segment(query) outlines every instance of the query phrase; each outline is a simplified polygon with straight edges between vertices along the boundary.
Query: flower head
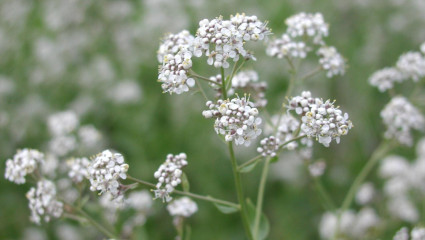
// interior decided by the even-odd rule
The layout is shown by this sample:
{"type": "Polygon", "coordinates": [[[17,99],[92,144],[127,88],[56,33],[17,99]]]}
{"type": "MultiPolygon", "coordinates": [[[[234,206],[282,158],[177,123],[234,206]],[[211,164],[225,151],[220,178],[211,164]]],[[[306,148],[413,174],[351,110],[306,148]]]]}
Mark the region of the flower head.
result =
{"type": "Polygon", "coordinates": [[[62,215],[63,209],[63,203],[56,200],[56,188],[54,184],[50,181],[46,180],[42,180],[37,183],[37,188],[32,187],[26,196],[29,201],[29,207],[31,211],[31,215],[30,219],[39,225],[43,216],[44,221],[49,222],[51,217],[58,218],[62,215]]]}
{"type": "Polygon", "coordinates": [[[174,55],[178,53],[181,49],[191,49],[193,46],[194,36],[191,35],[188,30],[184,30],[176,34],[167,34],[161,41],[161,43],[157,52],[157,56],[159,63],[163,63],[164,57],[169,54],[174,55]]]}
{"type": "Polygon", "coordinates": [[[262,156],[267,157],[267,156],[274,157],[277,155],[277,152],[279,148],[280,140],[277,138],[273,136],[271,136],[266,138],[265,138],[260,141],[261,146],[257,148],[257,152],[259,152],[262,156]]]}
{"type": "Polygon", "coordinates": [[[62,136],[70,133],[75,130],[78,126],[79,125],[79,121],[78,117],[74,112],[70,111],[62,111],[64,112],[59,112],[52,115],[48,117],[47,123],[50,133],[54,136],[62,136]]]}
{"type": "Polygon", "coordinates": [[[113,198],[118,198],[122,193],[120,187],[119,179],[127,179],[127,172],[129,165],[124,162],[124,157],[119,153],[115,153],[108,150],[104,150],[104,151],[95,156],[88,167],[89,179],[91,184],[90,189],[92,191],[100,191],[99,195],[105,192],[109,192],[113,198]]]}
{"type": "Polygon", "coordinates": [[[416,82],[418,81],[425,76],[425,57],[419,52],[409,52],[400,56],[396,64],[397,68],[408,78],[414,79],[412,80],[416,82]]]}
{"type": "Polygon", "coordinates": [[[335,47],[322,46],[317,52],[317,53],[320,57],[319,62],[321,65],[323,69],[327,71],[327,77],[330,78],[334,76],[335,75],[344,75],[345,71],[345,61],[343,57],[339,54],[335,47]]]}
{"type": "Polygon", "coordinates": [[[30,149],[25,149],[21,150],[18,150],[16,154],[14,155],[13,159],[8,159],[6,162],[5,178],[8,180],[17,184],[21,184],[26,183],[25,176],[34,172],[38,168],[40,164],[44,163],[44,154],[36,150],[30,149]]]}
{"type": "Polygon", "coordinates": [[[177,155],[168,154],[165,163],[161,164],[157,171],[154,173],[154,177],[159,180],[156,185],[156,189],[152,191],[155,193],[155,199],[160,197],[163,201],[168,202],[172,200],[172,197],[169,195],[175,190],[173,189],[181,183],[182,169],[184,167],[188,164],[187,157],[185,153],[181,153],[177,155]]]}
{"type": "Polygon", "coordinates": [[[171,216],[184,217],[186,218],[189,217],[198,211],[198,207],[196,203],[194,201],[187,197],[183,197],[173,201],[167,205],[167,209],[169,212],[171,216]]]}
{"type": "Polygon", "coordinates": [[[403,79],[403,75],[398,69],[394,68],[385,68],[383,69],[378,71],[373,74],[369,79],[369,83],[373,86],[378,87],[379,91],[383,92],[389,89],[392,89],[395,82],[402,82],[404,78],[403,79]]]}
{"type": "Polygon", "coordinates": [[[90,162],[87,158],[83,157],[84,158],[73,158],[66,161],[67,165],[69,169],[68,175],[74,182],[78,183],[83,181],[84,179],[89,177],[88,166],[89,168],[90,162]]]}
{"type": "Polygon", "coordinates": [[[312,98],[310,92],[306,91],[300,96],[296,96],[289,100],[288,109],[295,111],[295,113],[302,116],[301,120],[302,122],[301,127],[301,131],[309,137],[314,137],[327,148],[333,139],[339,144],[340,136],[346,135],[353,126],[352,122],[348,118],[348,113],[343,114],[339,108],[334,106],[334,102],[329,101],[331,100],[324,101],[318,98],[312,98]]]}
{"type": "Polygon", "coordinates": [[[285,22],[288,27],[287,30],[288,35],[293,38],[297,37],[301,37],[305,36],[311,38],[315,44],[322,44],[323,42],[322,38],[328,36],[328,24],[324,20],[322,13],[314,13],[316,14],[302,12],[293,16],[289,17],[285,22]]]}
{"type": "Polygon", "coordinates": [[[261,123],[261,118],[257,116],[259,113],[257,108],[255,108],[253,103],[245,96],[242,98],[234,98],[230,100],[218,100],[216,104],[209,101],[205,105],[210,109],[203,111],[202,115],[206,118],[216,118],[214,127],[217,134],[224,135],[226,141],[234,141],[236,145],[242,145],[249,146],[252,140],[258,137],[261,133],[261,129],[258,127],[261,123]]]}
{"type": "Polygon", "coordinates": [[[286,57],[293,58],[304,58],[308,55],[307,54],[311,49],[307,46],[305,42],[301,41],[297,41],[293,39],[287,34],[285,33],[279,38],[274,39],[270,41],[269,42],[267,46],[266,52],[269,56],[273,57],[277,57],[279,59],[286,57]]]}
{"type": "Polygon", "coordinates": [[[385,133],[385,138],[391,138],[395,139],[402,144],[411,145],[412,143],[411,129],[424,130],[425,123],[425,119],[423,115],[405,98],[401,96],[397,96],[392,99],[384,108],[381,112],[381,116],[384,122],[387,127],[387,131],[385,133]]]}

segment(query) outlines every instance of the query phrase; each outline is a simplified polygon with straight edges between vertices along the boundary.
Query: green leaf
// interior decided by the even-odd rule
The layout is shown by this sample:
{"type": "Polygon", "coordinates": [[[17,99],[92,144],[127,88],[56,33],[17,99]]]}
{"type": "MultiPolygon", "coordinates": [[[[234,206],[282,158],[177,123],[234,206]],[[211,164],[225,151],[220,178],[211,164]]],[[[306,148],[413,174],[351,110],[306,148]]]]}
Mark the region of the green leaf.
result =
{"type": "Polygon", "coordinates": [[[247,173],[252,171],[258,163],[259,161],[259,159],[245,166],[238,171],[241,173],[247,173]]]}
{"type": "Polygon", "coordinates": [[[181,177],[183,190],[185,192],[189,192],[190,190],[190,185],[187,177],[185,173],[183,173],[181,177]]]}
{"type": "MultiPolygon", "coordinates": [[[[269,222],[267,218],[264,213],[261,213],[259,225],[258,232],[257,236],[254,236],[254,239],[258,239],[261,240],[265,239],[268,235],[270,228],[269,222]]],[[[256,208],[254,204],[252,203],[250,199],[247,199],[247,216],[249,221],[252,234],[254,235],[254,224],[255,220],[256,208]]]]}
{"type": "Polygon", "coordinates": [[[217,208],[219,211],[225,214],[231,214],[236,212],[240,210],[239,209],[235,207],[232,207],[230,206],[217,203],[213,203],[217,208]]]}
{"type": "Polygon", "coordinates": [[[270,159],[270,163],[273,163],[278,161],[278,156],[276,156],[270,159]]]}

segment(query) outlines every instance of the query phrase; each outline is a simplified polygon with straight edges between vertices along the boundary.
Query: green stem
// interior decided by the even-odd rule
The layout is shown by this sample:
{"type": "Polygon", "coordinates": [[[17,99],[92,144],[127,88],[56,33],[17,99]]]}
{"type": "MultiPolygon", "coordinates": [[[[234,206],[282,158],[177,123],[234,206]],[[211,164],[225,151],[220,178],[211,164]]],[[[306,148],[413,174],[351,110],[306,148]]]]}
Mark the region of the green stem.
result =
{"type": "Polygon", "coordinates": [[[336,239],[339,233],[340,222],[342,213],[346,211],[350,206],[358,189],[373,168],[386,153],[391,149],[392,145],[387,142],[382,142],[375,150],[372,154],[370,158],[359,174],[355,179],[348,192],[344,200],[338,213],[337,220],[337,227],[336,227],[333,239],[336,239]]]}
{"type": "Polygon", "coordinates": [[[197,80],[195,80],[197,85],[198,85],[198,87],[200,91],[204,97],[207,102],[209,100],[206,94],[199,81],[197,80]]]}
{"type": "Polygon", "coordinates": [[[332,212],[336,211],[336,206],[335,204],[329,195],[321,182],[317,177],[313,177],[314,184],[317,191],[322,198],[324,202],[324,207],[328,210],[332,212]]]}
{"type": "MultiPolygon", "coordinates": [[[[227,98],[227,92],[225,80],[224,68],[222,66],[221,69],[222,85],[221,83],[222,92],[223,100],[226,100],[227,98]]],[[[229,81],[231,81],[230,79],[229,81]]]]}
{"type": "Polygon", "coordinates": [[[107,229],[100,224],[95,220],[88,215],[84,210],[74,207],[71,205],[70,205],[76,212],[80,214],[89,222],[101,232],[109,238],[114,239],[118,239],[118,237],[116,236],[107,229]]]}
{"type": "Polygon", "coordinates": [[[322,70],[320,67],[317,67],[317,68],[308,73],[300,78],[300,82],[302,82],[307,79],[313,76],[322,70]]]}
{"type": "MultiPolygon", "coordinates": [[[[172,191],[177,194],[191,197],[197,199],[211,202],[224,205],[235,208],[240,209],[239,205],[231,202],[215,198],[214,198],[210,196],[205,196],[189,192],[187,192],[177,190],[172,191]]],[[[131,176],[127,176],[128,179],[141,184],[154,188],[156,188],[156,185],[152,183],[135,178],[131,176]]]]}
{"type": "Polygon", "coordinates": [[[189,76],[192,77],[194,77],[208,82],[212,84],[214,84],[218,86],[220,86],[220,84],[216,82],[211,80],[212,79],[206,78],[208,77],[201,76],[192,71],[190,73],[189,71],[189,76]]]}
{"type": "Polygon", "coordinates": [[[237,193],[237,195],[240,207],[241,207],[241,212],[240,210],[242,220],[245,230],[248,239],[253,240],[253,238],[252,234],[250,230],[250,227],[247,216],[247,209],[245,201],[242,187],[242,183],[240,174],[237,168],[237,162],[234,153],[233,146],[232,142],[229,142],[228,145],[230,155],[230,159],[232,164],[232,168],[234,176],[235,181],[235,185],[237,193]]]}
{"type": "Polygon", "coordinates": [[[261,214],[262,214],[262,208],[264,196],[266,182],[268,174],[270,162],[270,158],[267,158],[264,164],[264,165],[260,181],[259,190],[258,189],[257,201],[256,210],[254,223],[253,232],[254,237],[257,238],[258,234],[259,227],[261,214]]]}

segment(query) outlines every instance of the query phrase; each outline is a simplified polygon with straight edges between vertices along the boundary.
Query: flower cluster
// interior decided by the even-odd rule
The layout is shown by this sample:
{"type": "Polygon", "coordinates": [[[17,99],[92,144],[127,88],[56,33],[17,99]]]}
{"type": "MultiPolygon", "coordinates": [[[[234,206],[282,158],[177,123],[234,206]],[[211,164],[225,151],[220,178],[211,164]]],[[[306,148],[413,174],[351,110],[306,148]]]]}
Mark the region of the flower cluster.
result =
{"type": "Polygon", "coordinates": [[[56,188],[53,182],[46,180],[42,180],[37,183],[37,188],[32,187],[26,195],[26,196],[29,201],[29,207],[31,211],[31,215],[30,220],[36,223],[40,224],[42,216],[45,222],[49,222],[51,217],[58,218],[62,215],[63,209],[63,203],[56,200],[56,188]]]}
{"type": "Polygon", "coordinates": [[[242,145],[249,146],[252,140],[258,137],[262,131],[258,127],[261,123],[261,118],[257,116],[259,113],[257,108],[255,108],[253,103],[245,96],[242,98],[234,98],[230,100],[218,100],[216,104],[210,101],[205,104],[210,109],[203,111],[202,115],[206,118],[216,118],[214,126],[216,133],[225,136],[225,141],[234,141],[236,145],[242,145]]]}
{"type": "Polygon", "coordinates": [[[414,79],[412,80],[416,82],[418,81],[425,76],[425,57],[419,52],[409,52],[402,55],[401,55],[396,64],[397,68],[408,78],[414,79]]]}
{"type": "Polygon", "coordinates": [[[89,177],[88,168],[90,164],[90,162],[87,158],[83,157],[84,158],[73,158],[66,161],[67,165],[69,169],[68,175],[74,182],[79,183],[83,181],[85,179],[89,177]]]}
{"type": "Polygon", "coordinates": [[[378,87],[379,91],[383,92],[394,87],[394,83],[397,82],[399,83],[411,78],[414,82],[418,82],[420,79],[425,77],[425,53],[422,49],[425,44],[421,44],[421,52],[415,52],[411,51],[404,54],[400,56],[395,66],[387,68],[382,69],[374,73],[369,79],[369,83],[373,86],[378,87]]]}
{"type": "Polygon", "coordinates": [[[173,201],[167,205],[167,209],[169,212],[171,216],[184,217],[186,218],[191,216],[192,215],[197,212],[198,208],[196,202],[187,197],[183,197],[173,201]]]}
{"type": "Polygon", "coordinates": [[[239,55],[246,58],[252,57],[244,48],[245,42],[252,41],[263,40],[266,36],[270,34],[270,30],[267,28],[267,24],[258,20],[256,16],[247,16],[244,14],[236,14],[235,16],[231,16],[231,20],[224,20],[221,16],[212,20],[205,19],[199,22],[199,27],[196,34],[194,42],[194,55],[198,57],[202,56],[204,53],[208,58],[208,64],[213,65],[218,68],[220,67],[227,68],[229,67],[228,58],[233,59],[235,62],[239,60],[239,55]]]}
{"type": "Polygon", "coordinates": [[[330,78],[334,76],[335,75],[344,75],[345,71],[345,61],[343,57],[339,54],[335,47],[322,46],[317,52],[317,53],[320,57],[319,62],[324,70],[327,71],[327,77],[330,78]]]}
{"type": "Polygon", "coordinates": [[[410,235],[407,227],[403,227],[398,231],[397,232],[394,237],[393,240],[421,240],[425,239],[425,228],[421,227],[415,227],[411,230],[410,235]]]}
{"type": "Polygon", "coordinates": [[[70,111],[62,111],[64,112],[59,112],[52,115],[48,117],[47,123],[50,133],[54,136],[60,136],[68,134],[75,130],[79,125],[79,121],[78,117],[74,112],[70,111]]]}
{"type": "Polygon", "coordinates": [[[339,144],[340,136],[346,135],[353,126],[352,122],[348,118],[348,113],[343,114],[339,108],[334,106],[334,102],[328,100],[324,102],[322,99],[316,98],[312,98],[310,92],[304,91],[301,96],[297,96],[290,99],[287,107],[290,111],[294,109],[295,113],[302,116],[301,132],[302,132],[309,137],[315,137],[317,141],[327,147],[333,139],[339,144]]]}
{"type": "Polygon", "coordinates": [[[13,159],[8,159],[6,162],[5,178],[8,180],[17,184],[22,184],[26,182],[25,176],[32,173],[37,169],[38,165],[44,163],[44,154],[36,150],[30,149],[25,149],[21,150],[18,150],[16,154],[14,155],[13,159]]]}
{"type": "Polygon", "coordinates": [[[157,56],[159,63],[163,63],[164,57],[168,55],[173,55],[177,54],[180,50],[185,49],[191,49],[193,45],[194,37],[186,30],[184,30],[176,34],[167,34],[162,40],[159,49],[158,48],[157,56]]]}
{"type": "Polygon", "coordinates": [[[266,50],[267,55],[281,59],[287,56],[291,58],[305,58],[310,50],[310,48],[304,42],[300,41],[294,41],[290,38],[288,34],[284,33],[281,37],[269,42],[269,43],[266,50]]]}
{"type": "MultiPolygon", "coordinates": [[[[284,114],[274,115],[271,119],[271,125],[266,124],[265,131],[266,134],[273,134],[279,139],[282,144],[289,141],[296,137],[297,132],[300,126],[300,121],[288,113],[282,113],[284,114]]],[[[295,149],[298,145],[298,143],[294,141],[294,142],[287,143],[284,147],[291,150],[295,149]]],[[[301,141],[302,144],[311,147],[312,143],[311,139],[306,138],[302,138],[301,141]]]]}
{"type": "Polygon", "coordinates": [[[425,119],[423,115],[405,98],[401,96],[398,96],[391,99],[391,100],[384,108],[381,112],[381,116],[387,128],[385,133],[385,137],[391,139],[391,138],[395,139],[402,144],[411,145],[412,143],[411,129],[424,130],[425,123],[425,119]]]}
{"type": "Polygon", "coordinates": [[[394,68],[385,68],[383,69],[378,71],[373,74],[369,79],[369,83],[373,86],[378,87],[379,91],[383,92],[389,89],[392,89],[395,82],[402,82],[403,80],[403,75],[398,69],[394,68]]]}
{"type": "Polygon", "coordinates": [[[323,175],[326,169],[326,162],[322,161],[317,161],[308,165],[308,169],[311,176],[315,177],[319,177],[323,175]]]}
{"type": "Polygon", "coordinates": [[[289,17],[285,22],[288,27],[287,32],[289,36],[293,38],[306,36],[312,39],[315,44],[322,44],[323,40],[322,39],[328,35],[328,24],[324,20],[323,15],[319,13],[312,14],[310,13],[305,13],[303,12],[296,15],[289,17]]]}
{"type": "Polygon", "coordinates": [[[364,207],[357,213],[351,210],[349,210],[342,212],[340,217],[338,218],[337,214],[333,212],[327,212],[322,216],[319,227],[320,236],[324,239],[330,239],[335,235],[335,230],[339,225],[339,233],[344,236],[343,239],[363,239],[366,234],[379,226],[380,220],[375,210],[369,207],[364,207]]]}
{"type": "Polygon", "coordinates": [[[265,97],[265,92],[267,88],[267,82],[258,82],[259,78],[258,73],[253,70],[245,70],[247,71],[242,71],[237,74],[233,77],[232,82],[230,93],[233,94],[233,92],[238,90],[242,90],[246,93],[249,93],[254,100],[254,107],[265,107],[267,104],[267,100],[265,97]]]}
{"type": "Polygon", "coordinates": [[[173,189],[181,183],[182,169],[184,167],[188,164],[187,160],[187,156],[185,153],[181,153],[177,155],[168,154],[165,161],[158,169],[154,174],[154,178],[158,179],[158,183],[156,185],[156,189],[152,191],[155,193],[155,199],[160,197],[163,201],[168,202],[172,200],[172,197],[169,195],[175,190],[173,189]]]}
{"type": "Polygon", "coordinates": [[[127,179],[127,172],[129,165],[124,162],[124,157],[119,153],[114,153],[109,150],[104,150],[104,151],[95,156],[88,167],[88,171],[90,183],[91,184],[90,189],[92,191],[100,191],[99,195],[107,191],[111,194],[113,198],[118,198],[122,193],[120,187],[119,179],[127,179]]]}
{"type": "Polygon", "coordinates": [[[165,93],[166,92],[180,94],[189,91],[189,87],[193,87],[195,84],[195,79],[188,77],[188,72],[192,66],[192,52],[184,48],[174,55],[170,54],[165,55],[163,59],[162,66],[160,66],[159,71],[158,81],[163,83],[161,86],[165,93]]]}
{"type": "Polygon", "coordinates": [[[269,156],[271,157],[275,157],[279,148],[280,141],[279,138],[273,137],[275,136],[272,136],[265,138],[260,141],[261,147],[258,147],[257,150],[261,155],[265,157],[269,156]]]}

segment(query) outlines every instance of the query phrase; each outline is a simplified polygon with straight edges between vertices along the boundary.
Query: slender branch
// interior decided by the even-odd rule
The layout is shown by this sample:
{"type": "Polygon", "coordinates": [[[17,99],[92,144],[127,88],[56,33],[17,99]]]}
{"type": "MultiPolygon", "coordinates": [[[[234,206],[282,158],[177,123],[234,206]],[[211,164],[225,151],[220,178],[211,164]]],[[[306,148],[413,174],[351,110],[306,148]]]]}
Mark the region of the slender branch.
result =
{"type": "Polygon", "coordinates": [[[233,146],[232,142],[229,142],[228,145],[230,155],[230,159],[232,164],[232,168],[234,176],[236,191],[237,189],[237,195],[240,207],[241,207],[241,212],[240,210],[242,220],[246,234],[248,238],[248,239],[253,240],[253,238],[252,234],[250,230],[250,227],[247,216],[247,209],[243,192],[242,185],[241,177],[239,172],[238,171],[237,166],[237,162],[234,153],[233,146]]]}
{"type": "Polygon", "coordinates": [[[336,206],[332,199],[324,187],[321,181],[317,177],[313,177],[314,184],[317,191],[322,198],[323,199],[326,210],[330,210],[332,212],[336,211],[336,206]]]}
{"type": "MultiPolygon", "coordinates": [[[[237,204],[227,201],[219,199],[209,196],[205,196],[189,192],[187,192],[177,190],[172,191],[177,194],[191,197],[197,199],[207,201],[224,205],[235,208],[240,209],[240,206],[237,204]]],[[[152,183],[135,178],[131,176],[127,176],[128,179],[141,184],[147,186],[154,188],[156,188],[156,185],[152,183]]]]}
{"type": "Polygon", "coordinates": [[[199,81],[197,80],[195,80],[197,85],[198,85],[198,87],[200,91],[204,97],[207,102],[209,100],[206,94],[199,81]]]}
{"type": "Polygon", "coordinates": [[[189,74],[189,76],[197,78],[208,82],[214,84],[218,86],[222,85],[218,83],[214,81],[213,81],[210,79],[206,77],[199,75],[192,71],[190,71],[189,74]]]}
{"type": "Polygon", "coordinates": [[[321,71],[322,69],[321,67],[317,67],[317,68],[311,71],[300,78],[300,82],[302,82],[307,79],[313,76],[321,71]]]}
{"type": "MultiPolygon", "coordinates": [[[[224,68],[222,67],[221,66],[221,71],[222,85],[221,83],[222,92],[223,100],[227,99],[227,90],[225,80],[224,68]]],[[[229,81],[231,81],[230,79],[229,81]]]]}
{"type": "Polygon", "coordinates": [[[366,164],[361,171],[357,176],[353,182],[345,198],[338,213],[337,220],[337,226],[333,238],[335,240],[339,233],[340,222],[342,213],[346,211],[350,206],[358,189],[372,169],[387,152],[393,147],[390,143],[386,142],[382,142],[375,150],[366,164]]]}
{"type": "Polygon", "coordinates": [[[258,155],[251,159],[238,166],[238,171],[242,170],[245,167],[258,160],[262,158],[262,157],[261,153],[260,155],[258,155]]]}
{"type": "Polygon", "coordinates": [[[239,71],[247,60],[245,59],[244,58],[240,65],[236,68],[237,62],[236,62],[234,66],[231,74],[230,77],[229,81],[226,86],[228,90],[231,85],[232,80],[235,74],[239,72],[239,71]]]}
{"type": "Polygon", "coordinates": [[[257,201],[255,217],[253,230],[253,234],[256,239],[258,235],[258,233],[259,228],[261,213],[262,215],[262,210],[264,195],[266,182],[268,174],[270,162],[270,158],[267,158],[264,164],[264,165],[260,181],[258,193],[257,197],[257,201]]]}

